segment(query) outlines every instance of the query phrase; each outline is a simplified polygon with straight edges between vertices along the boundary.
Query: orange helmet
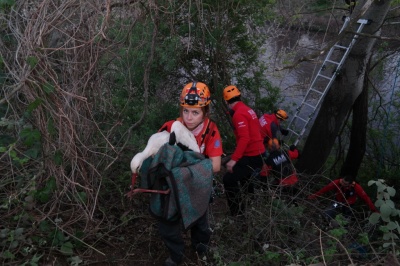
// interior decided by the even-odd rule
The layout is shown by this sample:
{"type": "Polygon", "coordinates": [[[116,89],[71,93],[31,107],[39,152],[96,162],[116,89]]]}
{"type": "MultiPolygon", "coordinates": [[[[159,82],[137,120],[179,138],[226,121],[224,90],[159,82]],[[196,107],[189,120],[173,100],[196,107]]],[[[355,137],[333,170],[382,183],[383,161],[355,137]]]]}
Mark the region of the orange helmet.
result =
{"type": "Polygon", "coordinates": [[[288,119],[288,115],[287,114],[284,110],[280,109],[279,109],[275,111],[275,114],[277,118],[281,120],[284,120],[288,119]]]}
{"type": "Polygon", "coordinates": [[[241,95],[240,91],[239,90],[236,86],[232,85],[228,86],[223,90],[223,96],[225,101],[228,101],[233,98],[241,95]]]}
{"type": "Polygon", "coordinates": [[[180,105],[184,107],[203,107],[208,105],[211,101],[211,97],[209,89],[207,85],[201,82],[191,82],[184,86],[184,87],[181,93],[180,98],[180,105]]]}
{"type": "Polygon", "coordinates": [[[276,138],[271,138],[273,139],[269,139],[268,142],[268,149],[271,150],[278,150],[280,147],[279,140],[276,138]]]}

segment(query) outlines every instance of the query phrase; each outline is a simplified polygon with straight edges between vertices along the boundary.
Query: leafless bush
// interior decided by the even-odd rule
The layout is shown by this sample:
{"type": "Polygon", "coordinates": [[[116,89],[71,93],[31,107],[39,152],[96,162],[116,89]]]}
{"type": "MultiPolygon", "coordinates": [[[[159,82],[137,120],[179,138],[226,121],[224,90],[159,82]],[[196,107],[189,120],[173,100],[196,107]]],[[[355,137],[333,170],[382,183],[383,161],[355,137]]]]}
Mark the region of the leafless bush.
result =
{"type": "MultiPolygon", "coordinates": [[[[24,126],[31,125],[40,131],[42,145],[40,153],[43,159],[26,166],[25,170],[31,173],[37,183],[31,189],[37,190],[45,186],[48,181],[54,177],[57,184],[57,192],[44,208],[48,216],[63,214],[64,219],[71,219],[67,224],[83,221],[95,221],[94,214],[98,204],[98,197],[101,189],[105,171],[116,159],[120,150],[110,142],[110,137],[118,125],[118,121],[103,130],[96,116],[96,112],[109,106],[109,87],[105,86],[102,64],[111,65],[113,57],[108,55],[108,62],[99,64],[105,54],[112,55],[117,43],[107,37],[107,29],[112,21],[112,17],[126,17],[129,12],[133,24],[142,11],[135,5],[134,1],[112,5],[110,1],[78,1],[74,0],[62,1],[44,0],[46,1],[18,1],[3,20],[7,25],[7,32],[13,41],[9,43],[1,43],[1,52],[12,86],[5,87],[3,103],[7,101],[9,106],[8,119],[16,121],[24,120],[24,126]],[[27,109],[32,111],[30,116],[23,116],[27,109]]],[[[8,169],[7,176],[14,177],[20,174],[10,161],[3,158],[3,162],[8,169]]],[[[14,125],[17,131],[23,128],[14,125]]],[[[122,27],[121,31],[128,30],[122,27]]]]}

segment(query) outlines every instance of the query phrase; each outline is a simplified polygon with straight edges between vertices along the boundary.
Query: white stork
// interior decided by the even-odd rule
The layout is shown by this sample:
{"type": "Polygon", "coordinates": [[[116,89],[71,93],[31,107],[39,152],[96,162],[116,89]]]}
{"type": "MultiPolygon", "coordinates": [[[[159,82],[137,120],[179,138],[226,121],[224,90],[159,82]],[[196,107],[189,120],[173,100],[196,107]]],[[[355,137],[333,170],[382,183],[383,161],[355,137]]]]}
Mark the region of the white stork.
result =
{"type": "MultiPolygon", "coordinates": [[[[162,131],[154,134],[148,139],[147,145],[143,151],[136,154],[131,161],[130,166],[133,174],[138,174],[140,168],[142,164],[145,159],[156,154],[162,145],[169,142],[170,138],[170,134],[166,131],[162,131]]],[[[185,146],[189,149],[196,152],[200,152],[197,142],[193,134],[179,121],[175,121],[171,127],[171,134],[175,133],[176,143],[180,143],[185,146]]]]}
{"type": "Polygon", "coordinates": [[[134,185],[140,169],[144,160],[149,157],[155,155],[162,146],[166,143],[170,142],[171,145],[178,143],[180,143],[183,145],[196,152],[200,152],[197,142],[193,134],[179,121],[175,121],[171,127],[171,134],[166,131],[158,132],[154,134],[150,137],[144,150],[136,154],[131,161],[130,165],[132,173],[132,180],[131,191],[126,194],[127,197],[130,198],[136,193],[141,192],[147,192],[169,194],[169,189],[165,191],[156,190],[140,189],[134,189],[134,185]]]}

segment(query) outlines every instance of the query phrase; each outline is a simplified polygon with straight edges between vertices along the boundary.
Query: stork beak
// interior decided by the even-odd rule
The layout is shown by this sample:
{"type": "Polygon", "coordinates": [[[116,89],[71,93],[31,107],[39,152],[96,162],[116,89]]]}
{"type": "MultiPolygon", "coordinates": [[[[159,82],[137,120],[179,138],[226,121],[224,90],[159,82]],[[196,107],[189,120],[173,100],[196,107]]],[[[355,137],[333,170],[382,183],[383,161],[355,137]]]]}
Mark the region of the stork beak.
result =
{"type": "Polygon", "coordinates": [[[134,193],[134,186],[138,175],[137,173],[133,173],[132,176],[131,181],[131,185],[130,187],[131,189],[126,195],[129,199],[132,198],[132,197],[134,193]]]}

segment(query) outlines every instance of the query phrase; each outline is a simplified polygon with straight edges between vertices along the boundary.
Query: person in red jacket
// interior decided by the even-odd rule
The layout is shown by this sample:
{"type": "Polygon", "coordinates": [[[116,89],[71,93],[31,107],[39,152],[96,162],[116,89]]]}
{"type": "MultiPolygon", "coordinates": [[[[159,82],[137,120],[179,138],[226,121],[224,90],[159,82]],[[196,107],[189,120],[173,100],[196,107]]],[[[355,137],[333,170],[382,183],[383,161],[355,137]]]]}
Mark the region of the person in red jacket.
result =
{"type": "Polygon", "coordinates": [[[289,150],[283,150],[280,146],[278,139],[274,138],[269,140],[267,145],[269,154],[266,159],[260,174],[261,179],[266,179],[267,176],[272,176],[275,178],[272,184],[274,185],[287,186],[291,186],[295,185],[298,181],[298,177],[295,169],[292,163],[292,160],[297,159],[299,155],[299,151],[295,145],[290,146],[289,150]]]}
{"type": "MultiPolygon", "coordinates": [[[[210,111],[211,95],[208,87],[205,83],[193,81],[185,85],[180,96],[180,117],[175,120],[165,122],[158,132],[166,130],[170,133],[172,124],[177,120],[181,122],[192,132],[195,137],[201,153],[211,160],[213,171],[215,173],[220,171],[221,161],[221,156],[223,153],[222,143],[219,131],[216,124],[210,118],[210,111]]],[[[158,229],[162,239],[169,251],[170,255],[163,265],[170,266],[177,265],[183,261],[185,244],[181,231],[181,222],[174,223],[159,221],[158,229]]],[[[211,236],[211,232],[208,219],[208,211],[190,227],[191,235],[191,244],[193,249],[201,256],[207,253],[211,236]]],[[[210,199],[204,198],[205,202],[210,199]]]]}
{"type": "Polygon", "coordinates": [[[255,169],[260,169],[263,164],[263,160],[262,156],[265,151],[265,147],[263,143],[263,139],[260,132],[260,125],[256,113],[241,101],[241,94],[238,88],[233,85],[229,85],[223,91],[223,96],[229,107],[234,128],[234,133],[236,140],[236,147],[230,159],[226,165],[227,172],[223,177],[223,182],[231,215],[234,216],[243,214],[244,208],[241,197],[241,188],[247,187],[249,194],[254,192],[253,184],[249,181],[255,169]]]}
{"type": "Polygon", "coordinates": [[[335,190],[336,195],[335,200],[325,211],[326,216],[331,219],[335,219],[336,215],[339,213],[343,214],[346,217],[351,217],[352,213],[351,206],[360,198],[366,203],[370,210],[374,212],[378,212],[378,211],[369,197],[360,185],[356,183],[354,177],[350,175],[343,176],[345,177],[334,180],[324,187],[317,192],[308,196],[308,199],[314,199],[319,196],[320,196],[329,191],[335,190]]]}
{"type": "Polygon", "coordinates": [[[278,109],[272,114],[266,114],[262,115],[259,119],[259,121],[261,128],[261,134],[264,140],[264,143],[267,143],[270,139],[277,138],[277,132],[280,131],[282,135],[286,136],[289,132],[288,130],[281,127],[280,122],[288,119],[288,115],[287,114],[284,110],[280,109],[278,109]]]}

